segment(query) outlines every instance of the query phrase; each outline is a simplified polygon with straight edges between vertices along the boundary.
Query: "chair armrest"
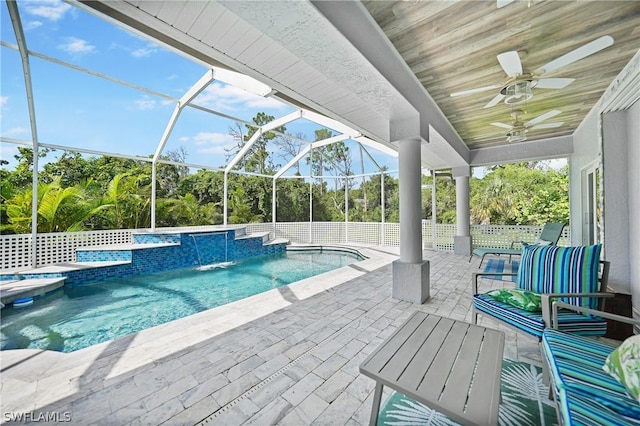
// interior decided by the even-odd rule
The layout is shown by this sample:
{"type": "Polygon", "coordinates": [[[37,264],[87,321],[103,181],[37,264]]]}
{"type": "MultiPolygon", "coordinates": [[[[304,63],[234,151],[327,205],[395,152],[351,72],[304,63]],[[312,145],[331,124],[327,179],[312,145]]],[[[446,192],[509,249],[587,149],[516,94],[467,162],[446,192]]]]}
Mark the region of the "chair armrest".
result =
{"type": "Polygon", "coordinates": [[[557,329],[558,323],[558,312],[559,308],[564,308],[573,310],[579,312],[589,314],[596,315],[603,318],[630,324],[637,326],[640,326],[640,320],[636,320],[632,318],[626,317],[611,313],[573,305],[560,301],[555,301],[552,305],[552,314],[554,327],[552,327],[557,329]]]}
{"type": "MultiPolygon", "coordinates": [[[[541,294],[542,315],[545,327],[554,327],[554,323],[552,321],[552,303],[556,303],[551,300],[565,297],[586,298],[610,298],[615,296],[614,293],[595,292],[593,293],[547,293],[541,294]]],[[[562,302],[560,303],[567,304],[562,302]]]]}
{"type": "Polygon", "coordinates": [[[475,272],[473,273],[472,274],[472,295],[477,295],[478,293],[478,277],[483,276],[517,276],[517,273],[489,273],[479,272],[475,272]]]}

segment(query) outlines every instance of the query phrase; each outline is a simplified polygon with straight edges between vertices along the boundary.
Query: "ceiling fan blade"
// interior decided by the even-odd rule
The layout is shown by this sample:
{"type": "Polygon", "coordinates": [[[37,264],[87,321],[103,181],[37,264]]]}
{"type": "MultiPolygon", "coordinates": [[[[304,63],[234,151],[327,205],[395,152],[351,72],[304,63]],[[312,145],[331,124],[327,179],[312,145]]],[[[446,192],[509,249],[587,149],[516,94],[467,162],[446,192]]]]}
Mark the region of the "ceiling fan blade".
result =
{"type": "Polygon", "coordinates": [[[468,90],[459,92],[457,92],[450,94],[451,97],[455,97],[460,96],[472,94],[497,89],[501,87],[500,85],[493,85],[491,86],[487,86],[468,90]]]}
{"type": "Polygon", "coordinates": [[[506,123],[496,122],[489,123],[494,126],[503,128],[508,129],[510,130],[513,126],[505,124],[506,123]]]}
{"type": "Polygon", "coordinates": [[[522,75],[523,71],[521,62],[517,51],[509,51],[497,55],[497,58],[501,66],[507,75],[511,77],[518,75],[522,75]]]}
{"type": "Polygon", "coordinates": [[[506,6],[514,1],[515,0],[497,0],[497,8],[501,8],[505,6],[506,6]]]}
{"type": "Polygon", "coordinates": [[[536,88],[545,89],[561,89],[567,86],[576,80],[572,78],[545,78],[537,80],[536,88]]]}
{"type": "Polygon", "coordinates": [[[607,35],[599,38],[576,49],[544,65],[535,71],[533,72],[539,75],[550,72],[584,58],[601,50],[612,45],[615,41],[612,37],[607,35]]]}
{"type": "Polygon", "coordinates": [[[483,107],[484,108],[488,108],[492,107],[496,105],[503,100],[505,96],[501,94],[499,94],[493,98],[490,102],[483,107]]]}
{"type": "Polygon", "coordinates": [[[542,122],[561,113],[561,111],[557,110],[551,110],[525,123],[525,126],[532,126],[542,122]]]}
{"type": "Polygon", "coordinates": [[[547,129],[556,128],[561,126],[565,123],[563,122],[553,122],[549,123],[544,123],[532,126],[528,129],[547,129]]]}

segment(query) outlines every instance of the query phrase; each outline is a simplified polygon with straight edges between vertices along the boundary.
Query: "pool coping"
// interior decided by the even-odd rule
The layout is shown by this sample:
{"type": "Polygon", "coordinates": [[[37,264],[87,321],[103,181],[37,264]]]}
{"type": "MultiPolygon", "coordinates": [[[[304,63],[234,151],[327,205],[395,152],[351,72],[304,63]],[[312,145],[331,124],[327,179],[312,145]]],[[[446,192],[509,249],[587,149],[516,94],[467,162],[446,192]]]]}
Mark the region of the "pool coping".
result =
{"type": "MultiPolygon", "coordinates": [[[[58,399],[61,393],[72,395],[76,392],[77,379],[96,362],[105,362],[105,358],[118,360],[105,378],[106,382],[113,379],[119,381],[130,376],[146,365],[204,342],[219,335],[257,320],[271,313],[324,292],[360,276],[387,265],[398,258],[398,249],[351,244],[347,245],[331,245],[331,247],[356,251],[367,258],[355,263],[236,301],[114,339],[72,352],[66,353],[37,349],[17,349],[0,351],[0,362],[3,370],[18,366],[26,373],[37,375],[42,379],[50,377],[55,380],[57,389],[51,395],[51,399],[58,399]]],[[[295,247],[318,247],[318,245],[295,244],[295,247]]]]}

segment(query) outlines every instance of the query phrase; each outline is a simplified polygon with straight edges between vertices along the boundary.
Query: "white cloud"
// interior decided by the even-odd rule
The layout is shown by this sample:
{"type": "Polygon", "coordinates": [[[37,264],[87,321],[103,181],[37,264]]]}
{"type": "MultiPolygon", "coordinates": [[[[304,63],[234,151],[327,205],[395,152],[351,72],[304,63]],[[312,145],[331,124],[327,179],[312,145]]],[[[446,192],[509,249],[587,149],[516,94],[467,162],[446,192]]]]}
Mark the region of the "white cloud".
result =
{"type": "Polygon", "coordinates": [[[198,146],[197,153],[214,154],[221,154],[226,152],[224,148],[235,144],[235,141],[232,136],[222,133],[204,132],[200,132],[193,137],[193,140],[196,146],[198,146]]]}
{"type": "Polygon", "coordinates": [[[143,97],[142,99],[139,99],[135,101],[136,109],[141,110],[151,110],[156,108],[156,101],[147,97],[143,97]]]}
{"type": "Polygon", "coordinates": [[[9,98],[8,96],[0,96],[0,108],[3,108],[8,104],[9,98]]]}
{"type": "Polygon", "coordinates": [[[66,37],[66,43],[59,45],[58,44],[58,48],[68,53],[73,54],[81,54],[90,53],[95,50],[95,46],[91,45],[87,41],[73,37],[66,37]]]}
{"type": "Polygon", "coordinates": [[[133,57],[138,58],[147,57],[157,52],[158,51],[158,47],[156,45],[150,44],[145,47],[137,49],[132,51],[131,54],[133,57]]]}
{"type": "Polygon", "coordinates": [[[26,2],[25,10],[29,14],[53,21],[58,21],[71,9],[70,5],[59,0],[46,0],[42,1],[36,1],[26,2]]]}
{"type": "Polygon", "coordinates": [[[195,103],[202,105],[221,112],[226,111],[239,111],[245,108],[274,109],[280,109],[286,107],[284,104],[272,98],[266,98],[258,96],[233,86],[215,82],[210,85],[195,99],[195,103]]]}
{"type": "Polygon", "coordinates": [[[26,128],[22,127],[15,127],[7,130],[3,133],[7,136],[26,135],[30,134],[30,130],[26,128]]]}
{"type": "Polygon", "coordinates": [[[24,29],[27,31],[40,27],[44,24],[43,23],[42,21],[35,20],[33,21],[29,21],[24,25],[24,29]]]}

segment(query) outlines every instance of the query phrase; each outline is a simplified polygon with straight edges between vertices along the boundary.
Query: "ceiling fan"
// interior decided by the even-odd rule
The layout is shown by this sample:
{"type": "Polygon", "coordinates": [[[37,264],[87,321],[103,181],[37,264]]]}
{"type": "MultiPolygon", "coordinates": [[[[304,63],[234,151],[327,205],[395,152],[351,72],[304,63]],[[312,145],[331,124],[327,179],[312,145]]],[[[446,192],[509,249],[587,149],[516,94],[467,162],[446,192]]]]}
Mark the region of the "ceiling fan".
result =
{"type": "Polygon", "coordinates": [[[541,123],[561,113],[559,110],[552,110],[524,123],[520,120],[520,116],[524,112],[519,109],[514,109],[511,114],[512,118],[512,125],[499,122],[494,122],[489,124],[498,127],[508,129],[506,136],[507,138],[507,142],[521,142],[527,139],[526,133],[530,130],[539,129],[546,129],[560,127],[564,122],[557,122],[541,123]]]}
{"type": "Polygon", "coordinates": [[[496,56],[508,79],[502,84],[489,86],[453,93],[449,96],[455,97],[497,89],[501,91],[483,108],[488,108],[496,105],[502,100],[509,105],[517,105],[529,100],[533,95],[532,88],[549,89],[560,89],[565,87],[576,79],[570,78],[540,78],[545,74],[582,59],[612,45],[614,41],[612,36],[603,36],[565,54],[555,59],[532,72],[524,72],[518,51],[507,51],[496,56]]]}

